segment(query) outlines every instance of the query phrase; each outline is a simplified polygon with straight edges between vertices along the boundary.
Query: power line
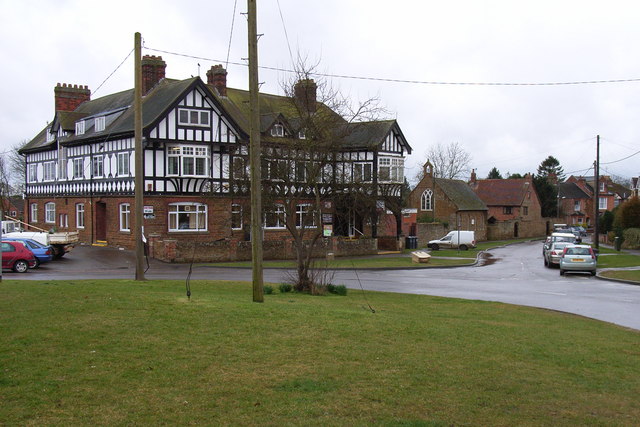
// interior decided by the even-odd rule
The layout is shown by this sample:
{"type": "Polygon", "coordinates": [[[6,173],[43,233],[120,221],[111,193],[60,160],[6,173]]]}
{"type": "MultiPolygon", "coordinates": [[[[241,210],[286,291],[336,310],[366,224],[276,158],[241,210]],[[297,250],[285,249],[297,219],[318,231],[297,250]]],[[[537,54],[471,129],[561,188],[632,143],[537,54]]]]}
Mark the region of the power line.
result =
{"type": "Polygon", "coordinates": [[[294,62],[290,44],[287,31],[282,12],[279,0],[277,0],[277,3],[280,16],[285,36],[292,65],[294,62]]]}
{"type": "Polygon", "coordinates": [[[231,46],[233,32],[235,19],[236,12],[237,0],[235,0],[234,4],[234,8],[233,10],[231,27],[229,41],[227,53],[227,57],[225,63],[225,68],[228,68],[229,59],[231,46]]]}
{"type": "Polygon", "coordinates": [[[99,90],[115,73],[126,61],[129,57],[134,51],[134,49],[132,49],[127,55],[121,63],[107,76],[104,80],[93,92],[93,94],[94,94],[99,91],[99,90]]]}
{"type": "MultiPolygon", "coordinates": [[[[640,78],[594,80],[554,82],[456,82],[415,80],[388,78],[365,76],[355,76],[351,75],[310,72],[309,74],[315,76],[333,78],[399,83],[430,85],[471,86],[557,86],[580,85],[640,82],[640,78]]],[[[185,54],[153,48],[145,47],[145,49],[156,52],[177,56],[206,61],[222,63],[223,61],[218,59],[185,54]]],[[[259,65],[259,69],[296,74],[295,70],[292,70],[284,68],[259,65]]],[[[246,67],[247,63],[227,62],[229,64],[246,67]]]]}

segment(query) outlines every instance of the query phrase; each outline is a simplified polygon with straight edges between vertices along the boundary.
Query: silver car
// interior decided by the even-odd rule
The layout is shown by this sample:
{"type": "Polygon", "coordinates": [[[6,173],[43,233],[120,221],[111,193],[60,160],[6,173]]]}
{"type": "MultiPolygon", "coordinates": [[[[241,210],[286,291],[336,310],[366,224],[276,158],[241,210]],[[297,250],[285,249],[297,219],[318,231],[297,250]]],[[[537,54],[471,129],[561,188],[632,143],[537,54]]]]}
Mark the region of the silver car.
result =
{"type": "Polygon", "coordinates": [[[558,266],[560,261],[561,256],[565,247],[573,244],[574,243],[557,241],[551,243],[550,247],[544,252],[544,266],[549,267],[558,266]]]}
{"type": "Polygon", "coordinates": [[[565,247],[559,261],[560,275],[564,275],[567,272],[589,272],[593,277],[596,273],[597,258],[592,248],[587,245],[570,245],[565,247]]]}

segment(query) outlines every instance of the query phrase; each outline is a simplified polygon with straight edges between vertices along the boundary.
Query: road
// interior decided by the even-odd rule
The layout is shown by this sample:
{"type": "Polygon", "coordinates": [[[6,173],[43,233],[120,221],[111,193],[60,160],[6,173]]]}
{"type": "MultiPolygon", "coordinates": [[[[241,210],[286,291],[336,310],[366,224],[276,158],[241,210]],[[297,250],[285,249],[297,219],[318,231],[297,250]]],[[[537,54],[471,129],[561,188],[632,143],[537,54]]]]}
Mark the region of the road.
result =
{"type": "MultiPolygon", "coordinates": [[[[336,270],[333,282],[337,284],[345,284],[348,288],[439,296],[499,302],[557,310],[597,319],[640,330],[640,286],[631,285],[603,280],[587,275],[576,274],[560,276],[558,269],[548,269],[543,266],[540,242],[529,242],[491,250],[488,254],[488,262],[481,266],[440,269],[378,270],[336,270]]],[[[132,252],[114,249],[79,246],[65,258],[44,265],[25,274],[3,273],[4,279],[39,280],[135,278],[135,264],[132,252]]],[[[251,271],[247,269],[221,268],[194,266],[191,278],[215,280],[251,280],[251,271]]],[[[182,264],[169,264],[151,260],[149,269],[144,276],[148,279],[185,279],[190,266],[182,264]]],[[[264,272],[264,282],[282,283],[286,279],[287,271],[267,268],[264,272]]]]}

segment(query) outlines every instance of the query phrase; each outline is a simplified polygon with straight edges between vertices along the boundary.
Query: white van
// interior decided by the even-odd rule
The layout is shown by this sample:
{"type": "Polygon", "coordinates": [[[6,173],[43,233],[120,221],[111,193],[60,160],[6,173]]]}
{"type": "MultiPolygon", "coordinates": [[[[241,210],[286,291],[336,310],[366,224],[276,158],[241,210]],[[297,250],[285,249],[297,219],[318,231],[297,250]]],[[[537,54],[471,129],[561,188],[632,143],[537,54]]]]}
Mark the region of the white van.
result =
{"type": "Polygon", "coordinates": [[[461,250],[466,250],[476,247],[475,232],[473,231],[464,231],[460,230],[458,231],[452,231],[440,239],[429,241],[428,247],[434,250],[438,250],[441,248],[458,248],[461,250]]]}

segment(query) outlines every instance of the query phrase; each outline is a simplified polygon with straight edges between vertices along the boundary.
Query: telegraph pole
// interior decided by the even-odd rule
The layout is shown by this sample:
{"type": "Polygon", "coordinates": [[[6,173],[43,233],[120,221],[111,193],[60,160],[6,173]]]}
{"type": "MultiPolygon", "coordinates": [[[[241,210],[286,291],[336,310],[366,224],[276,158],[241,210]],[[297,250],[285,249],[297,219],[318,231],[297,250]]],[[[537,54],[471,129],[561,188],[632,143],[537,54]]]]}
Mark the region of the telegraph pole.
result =
{"type": "Polygon", "coordinates": [[[262,246],[263,238],[262,234],[261,193],[260,144],[260,122],[258,72],[257,27],[257,0],[247,0],[248,8],[248,41],[249,63],[250,145],[250,168],[251,190],[251,227],[252,261],[253,302],[264,302],[263,283],[263,253],[262,246]]]}
{"type": "Polygon", "coordinates": [[[594,232],[595,248],[599,250],[599,163],[600,141],[600,137],[601,136],[597,135],[597,145],[596,160],[594,163],[594,201],[595,221],[594,232]]]}
{"type": "Polygon", "coordinates": [[[144,266],[143,262],[144,250],[142,238],[143,204],[143,193],[144,189],[143,166],[142,127],[142,82],[141,59],[141,34],[137,31],[134,36],[135,52],[134,66],[135,70],[134,97],[134,127],[135,159],[135,200],[134,207],[135,217],[134,238],[135,242],[136,264],[135,281],[144,281],[144,266]]]}

